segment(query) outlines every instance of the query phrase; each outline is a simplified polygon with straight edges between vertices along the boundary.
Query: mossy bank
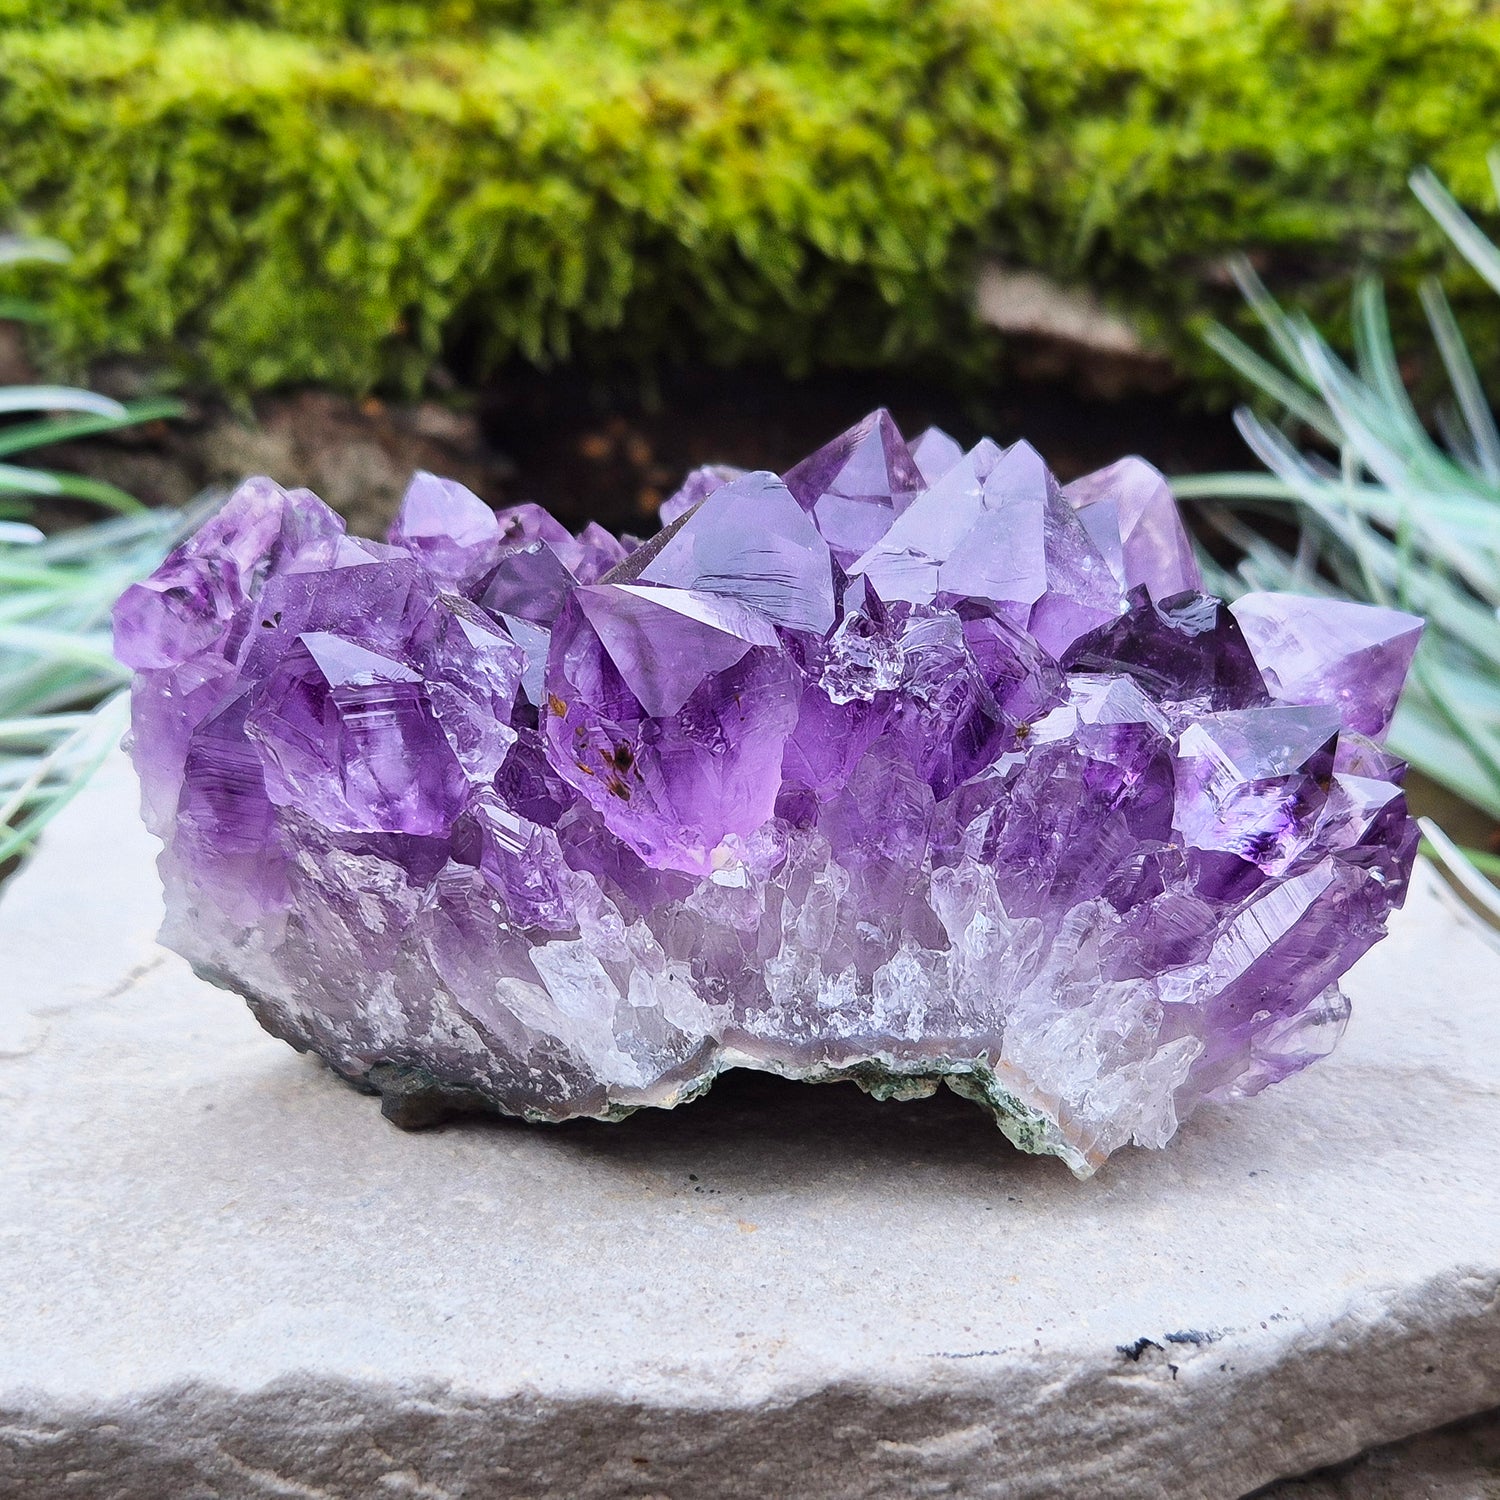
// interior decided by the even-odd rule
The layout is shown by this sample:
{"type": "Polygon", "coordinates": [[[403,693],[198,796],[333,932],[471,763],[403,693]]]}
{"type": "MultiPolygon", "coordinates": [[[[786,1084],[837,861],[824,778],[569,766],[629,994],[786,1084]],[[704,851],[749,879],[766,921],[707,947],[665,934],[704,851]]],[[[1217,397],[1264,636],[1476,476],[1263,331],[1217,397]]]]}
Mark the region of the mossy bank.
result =
{"type": "Polygon", "coordinates": [[[1357,266],[1378,264],[1398,287],[1443,264],[1476,348],[1500,349],[1500,321],[1444,253],[1404,187],[1411,166],[1431,163],[1472,208],[1490,207],[1484,160],[1500,116],[1500,12],[1479,0],[1053,0],[1044,5],[1001,0],[451,0],[428,5],[322,0],[0,0],[0,194],[10,226],[52,233],[77,251],[73,267],[50,283],[60,364],[105,350],[144,353],[238,390],[313,380],[353,390],[415,388],[439,360],[469,376],[500,360],[671,356],[772,360],[791,368],[912,363],[990,375],[996,346],[971,313],[975,268],[987,255],[1091,285],[1189,371],[1217,367],[1195,332],[1207,310],[1234,307],[1223,258],[1245,247],[1281,295],[1328,313],[1357,266]]]}

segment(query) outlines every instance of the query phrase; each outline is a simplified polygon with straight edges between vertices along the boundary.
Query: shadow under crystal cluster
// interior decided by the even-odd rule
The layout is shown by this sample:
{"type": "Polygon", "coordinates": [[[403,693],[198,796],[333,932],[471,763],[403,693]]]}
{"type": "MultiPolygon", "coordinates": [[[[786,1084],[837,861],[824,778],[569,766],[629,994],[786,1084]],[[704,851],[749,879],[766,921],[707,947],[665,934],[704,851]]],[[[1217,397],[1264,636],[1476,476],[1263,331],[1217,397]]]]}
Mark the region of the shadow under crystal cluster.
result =
{"type": "Polygon", "coordinates": [[[208,978],[244,995],[265,1027],[386,1098],[387,1112],[407,1123],[470,1106],[549,1121],[681,1103],[734,1065],[816,1080],[851,1078],[884,1097],[918,1097],[944,1083],[991,1109],[1008,1137],[1086,1174],[1123,1143],[1162,1146],[1198,1103],[1256,1092],[1329,1051],[1348,1015],[1336,983],[1402,900],[1416,844],[1395,760],[1380,747],[1421,629],[1413,616],[1328,599],[1254,594],[1229,607],[1206,593],[1167,484],[1135,458],[1061,488],[1030,445],[960,447],[936,429],[909,445],[880,410],[784,475],[700,469],[664,508],[662,533],[632,547],[592,525],[576,538],[532,504],[496,513],[456,483],[418,474],[385,544],[351,537],[316,496],[254,479],[116,608],[117,651],[135,671],[132,737],[148,825],[165,841],[166,940],[208,978]]]}

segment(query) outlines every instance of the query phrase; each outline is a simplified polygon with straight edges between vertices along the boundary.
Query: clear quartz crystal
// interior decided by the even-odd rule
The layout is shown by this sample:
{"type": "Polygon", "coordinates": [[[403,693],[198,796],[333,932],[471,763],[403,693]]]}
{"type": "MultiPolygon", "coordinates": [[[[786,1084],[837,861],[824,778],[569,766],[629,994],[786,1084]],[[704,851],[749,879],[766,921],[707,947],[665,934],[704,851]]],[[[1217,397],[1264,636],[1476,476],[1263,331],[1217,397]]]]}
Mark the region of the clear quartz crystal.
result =
{"type": "Polygon", "coordinates": [[[384,1096],[392,1118],[413,1122],[462,1106],[554,1120],[678,1104],[736,1065],[914,1098],[944,1082],[992,1111],[1011,1140],[1089,1173],[1122,1144],[1163,1146],[1200,1101],[1250,1094],[1326,1054],[1348,1015],[1336,984],[1402,900],[1417,840],[1399,787],[1404,767],[1381,746],[1421,629],[1413,616],[1325,599],[1253,594],[1230,608],[1203,593],[1191,546],[1162,476],[1131,458],[1061,488],[1029,445],[960,447],[934,428],[910,446],[880,410],[781,476],[715,467],[697,470],[662,509],[667,531],[635,553],[595,525],[575,537],[533,504],[497,513],[453,481],[417,474],[385,545],[353,538],[315,496],[255,479],[116,607],[116,651],[135,672],[132,741],[148,824],[162,839],[168,941],[209,978],[246,996],[264,1026],[384,1096]]]}

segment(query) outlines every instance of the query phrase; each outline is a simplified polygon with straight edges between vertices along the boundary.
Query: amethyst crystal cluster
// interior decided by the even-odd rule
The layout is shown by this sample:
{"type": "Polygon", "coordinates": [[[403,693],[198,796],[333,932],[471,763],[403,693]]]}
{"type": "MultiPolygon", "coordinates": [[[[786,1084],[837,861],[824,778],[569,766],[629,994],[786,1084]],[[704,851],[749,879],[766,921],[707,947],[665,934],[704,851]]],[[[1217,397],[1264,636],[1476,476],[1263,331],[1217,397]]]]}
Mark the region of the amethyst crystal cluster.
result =
{"type": "Polygon", "coordinates": [[[392,1117],[411,1122],[454,1107],[487,1107],[537,1120],[607,1117],[688,1100],[732,1065],[818,1080],[848,1078],[887,1098],[929,1094],[942,1082],[989,1108],[1014,1142],[1088,1173],[1122,1143],[1162,1146],[1199,1102],[1256,1092],[1330,1050],[1348,1013],[1335,981],[1377,939],[1404,892],[1416,844],[1395,760],[1380,747],[1420,631],[1412,616],[1330,600],[1253,594],[1230,607],[1207,595],[1166,483],[1134,458],[1061,488],[1029,445],[960,447],[934,429],[909,446],[881,410],[783,475],[700,469],[665,507],[663,532],[634,548],[592,525],[576,537],[532,504],[496,514],[458,484],[418,474],[385,544],[354,538],[315,496],[255,479],[116,608],[118,654],[135,670],[133,744],[149,826],[165,841],[166,939],[208,979],[244,994],[265,1027],[385,1097],[392,1117]]]}

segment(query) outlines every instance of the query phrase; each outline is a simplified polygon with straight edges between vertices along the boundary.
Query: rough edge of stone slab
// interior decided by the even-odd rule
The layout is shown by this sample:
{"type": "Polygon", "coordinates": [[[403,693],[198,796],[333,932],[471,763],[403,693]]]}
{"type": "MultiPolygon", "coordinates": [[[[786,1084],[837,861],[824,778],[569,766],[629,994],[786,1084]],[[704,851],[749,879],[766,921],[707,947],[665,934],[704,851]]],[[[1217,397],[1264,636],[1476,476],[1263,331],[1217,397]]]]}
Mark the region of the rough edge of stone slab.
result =
{"type": "Polygon", "coordinates": [[[1318,1332],[1292,1343],[1254,1331],[1196,1345],[1123,1349],[1116,1361],[1069,1376],[1064,1394],[1041,1358],[987,1375],[981,1359],[884,1389],[842,1382],[745,1407],[656,1406],[598,1396],[570,1402],[437,1385],[290,1377],[256,1391],[188,1384],[107,1405],[71,1407],[13,1396],[0,1411],[0,1493],[35,1500],[161,1500],[165,1497],[287,1496],[350,1500],[385,1494],[458,1500],[821,1500],[905,1500],[921,1493],[1028,1500],[1083,1496],[1235,1500],[1272,1480],[1354,1457],[1373,1444],[1419,1433],[1489,1406],[1500,1389],[1500,1277],[1458,1274],[1389,1300],[1368,1297],[1318,1332]],[[1178,1400],[1232,1362],[1245,1378],[1224,1387],[1225,1399],[1178,1400]],[[1468,1378],[1424,1390],[1424,1375],[1462,1361],[1468,1378]],[[1346,1350],[1385,1340],[1385,1358],[1350,1363],[1346,1350]]]}
{"type": "Polygon", "coordinates": [[[1255,1493],[1249,1500],[1415,1500],[1500,1500],[1500,1407],[1470,1418],[1370,1451],[1346,1463],[1273,1484],[1255,1493]]]}

